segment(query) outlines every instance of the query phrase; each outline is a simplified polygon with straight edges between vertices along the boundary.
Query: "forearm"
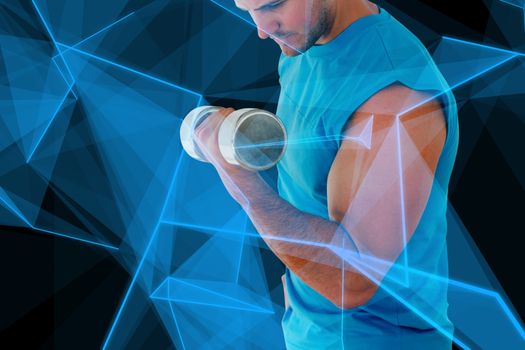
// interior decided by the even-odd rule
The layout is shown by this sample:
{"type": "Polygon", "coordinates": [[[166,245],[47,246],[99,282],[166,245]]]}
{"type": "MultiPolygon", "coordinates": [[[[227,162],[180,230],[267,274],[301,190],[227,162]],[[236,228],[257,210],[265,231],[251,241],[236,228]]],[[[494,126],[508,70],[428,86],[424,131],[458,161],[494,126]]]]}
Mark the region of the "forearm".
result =
{"type": "Polygon", "coordinates": [[[243,195],[243,200],[239,201],[259,233],[271,249],[285,265],[311,287],[337,305],[341,304],[343,290],[344,294],[344,306],[348,307],[362,304],[363,294],[370,289],[370,281],[363,276],[348,264],[348,256],[358,256],[358,251],[350,236],[339,223],[331,221],[300,211],[277,195],[259,176],[255,174],[253,178],[235,181],[243,195]],[[334,248],[344,248],[345,256],[347,260],[344,266],[345,276],[342,275],[343,259],[332,250],[334,248]],[[344,279],[345,288],[341,288],[344,279]]]}

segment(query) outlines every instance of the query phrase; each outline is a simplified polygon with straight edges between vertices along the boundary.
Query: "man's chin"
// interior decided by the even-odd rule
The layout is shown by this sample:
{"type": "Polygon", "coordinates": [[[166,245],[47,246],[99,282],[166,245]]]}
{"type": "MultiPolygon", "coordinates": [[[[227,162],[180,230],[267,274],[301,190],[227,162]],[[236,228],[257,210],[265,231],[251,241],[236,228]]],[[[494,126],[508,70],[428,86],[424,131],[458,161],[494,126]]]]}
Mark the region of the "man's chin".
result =
{"type": "Polygon", "coordinates": [[[286,56],[292,57],[293,56],[297,56],[301,54],[301,52],[296,49],[290,47],[282,43],[278,43],[279,46],[283,54],[286,56]]]}

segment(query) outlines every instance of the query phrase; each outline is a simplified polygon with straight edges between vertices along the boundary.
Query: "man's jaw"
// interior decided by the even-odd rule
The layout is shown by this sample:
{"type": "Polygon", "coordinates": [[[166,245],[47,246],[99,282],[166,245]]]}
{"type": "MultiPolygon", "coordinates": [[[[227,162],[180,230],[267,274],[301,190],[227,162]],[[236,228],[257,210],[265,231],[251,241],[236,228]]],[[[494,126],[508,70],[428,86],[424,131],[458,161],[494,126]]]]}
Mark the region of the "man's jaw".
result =
{"type": "Polygon", "coordinates": [[[279,46],[282,52],[287,56],[296,56],[304,52],[300,49],[291,44],[290,43],[288,39],[294,36],[294,34],[289,34],[285,36],[281,36],[277,37],[277,36],[270,35],[271,39],[275,41],[279,46]]]}
{"type": "Polygon", "coordinates": [[[297,50],[284,45],[279,45],[282,52],[285,56],[291,57],[300,55],[302,52],[297,51],[297,50]]]}

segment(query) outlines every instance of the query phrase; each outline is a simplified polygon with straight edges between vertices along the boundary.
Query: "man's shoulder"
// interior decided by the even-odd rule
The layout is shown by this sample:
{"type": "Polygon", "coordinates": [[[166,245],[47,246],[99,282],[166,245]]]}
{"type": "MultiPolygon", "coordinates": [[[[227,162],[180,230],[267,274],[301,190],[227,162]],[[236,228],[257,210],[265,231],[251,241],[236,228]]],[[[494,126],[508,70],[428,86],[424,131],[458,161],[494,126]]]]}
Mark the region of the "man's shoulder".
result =
{"type": "Polygon", "coordinates": [[[426,124],[438,125],[441,129],[446,130],[446,119],[444,110],[440,100],[428,92],[415,90],[401,84],[393,84],[379,91],[370,98],[354,112],[344,129],[345,135],[352,135],[355,133],[354,126],[365,125],[373,115],[373,125],[372,129],[378,131],[395,126],[395,120],[398,119],[408,132],[426,132],[420,128],[426,124]],[[419,121],[416,124],[414,121],[417,117],[419,121]]]}
{"type": "Polygon", "coordinates": [[[400,117],[414,110],[419,109],[424,106],[431,106],[435,109],[441,109],[441,102],[431,92],[416,90],[402,84],[397,83],[388,86],[380,90],[372,96],[356,110],[356,113],[363,114],[367,114],[399,116],[400,117]]]}

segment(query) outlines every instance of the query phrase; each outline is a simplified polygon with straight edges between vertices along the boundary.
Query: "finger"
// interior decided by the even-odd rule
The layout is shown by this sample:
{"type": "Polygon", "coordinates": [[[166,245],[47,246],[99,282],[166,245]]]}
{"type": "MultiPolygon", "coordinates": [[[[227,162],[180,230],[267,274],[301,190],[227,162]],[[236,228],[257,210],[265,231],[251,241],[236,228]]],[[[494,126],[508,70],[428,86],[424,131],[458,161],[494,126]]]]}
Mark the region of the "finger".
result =
{"type": "Polygon", "coordinates": [[[218,133],[218,130],[226,117],[230,114],[236,110],[232,108],[220,108],[219,110],[213,113],[206,118],[194,131],[193,136],[200,148],[205,148],[206,142],[212,138],[212,139],[216,137],[218,133]]]}
{"type": "Polygon", "coordinates": [[[228,108],[224,108],[218,111],[217,113],[225,117],[226,117],[230,114],[236,110],[230,107],[228,108]]]}

